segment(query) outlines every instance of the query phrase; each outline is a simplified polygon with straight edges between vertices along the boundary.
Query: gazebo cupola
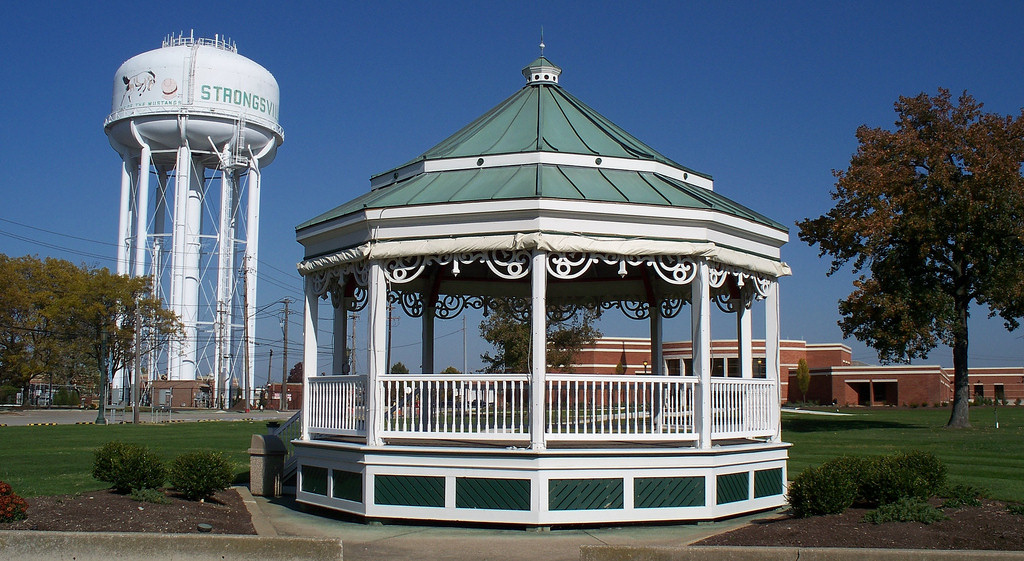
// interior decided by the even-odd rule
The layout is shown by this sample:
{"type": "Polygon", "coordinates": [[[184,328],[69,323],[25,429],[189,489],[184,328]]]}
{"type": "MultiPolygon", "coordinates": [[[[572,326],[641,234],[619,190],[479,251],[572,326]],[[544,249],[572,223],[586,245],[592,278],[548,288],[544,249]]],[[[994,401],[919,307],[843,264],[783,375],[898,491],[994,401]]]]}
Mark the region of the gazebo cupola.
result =
{"type": "Polygon", "coordinates": [[[305,279],[305,387],[301,438],[294,442],[299,468],[298,500],[366,516],[511,523],[535,525],[713,518],[779,506],[784,500],[786,446],[779,436],[779,335],[778,278],[790,274],[779,253],[788,236],[786,227],[716,193],[710,176],[676,164],[611,122],[559,86],[560,68],[542,56],[522,70],[528,84],[504,101],[415,159],[371,178],[371,191],[296,227],[306,254],[298,269],[305,279]],[[547,363],[546,323],[569,317],[583,306],[614,310],[650,324],[653,375],[600,376],[551,372],[547,363]],[[472,309],[488,309],[501,302],[531,326],[531,365],[528,372],[438,374],[434,362],[434,324],[472,309]],[[421,370],[410,374],[388,374],[387,319],[389,301],[422,322],[421,370]],[[711,304],[734,315],[741,366],[738,378],[711,377],[711,304]],[[689,309],[691,332],[671,337],[692,339],[692,368],[676,377],[662,369],[663,320],[689,309]],[[359,309],[367,319],[365,371],[348,371],[346,314],[359,309]],[[333,305],[334,373],[318,377],[317,350],[323,339],[316,301],[328,297],[333,305]],[[764,305],[766,343],[763,374],[754,371],[750,309],[764,305]]]}

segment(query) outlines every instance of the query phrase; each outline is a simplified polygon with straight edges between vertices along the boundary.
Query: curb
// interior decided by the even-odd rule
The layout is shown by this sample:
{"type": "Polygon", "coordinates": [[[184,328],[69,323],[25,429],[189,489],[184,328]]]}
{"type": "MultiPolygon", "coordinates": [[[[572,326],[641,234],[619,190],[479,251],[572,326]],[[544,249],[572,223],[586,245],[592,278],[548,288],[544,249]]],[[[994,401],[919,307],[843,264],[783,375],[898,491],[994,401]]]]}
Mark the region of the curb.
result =
{"type": "Polygon", "coordinates": [[[246,508],[249,512],[252,524],[258,536],[269,536],[273,537],[279,535],[269,518],[260,507],[252,495],[249,488],[244,486],[235,486],[234,489],[241,497],[246,508]]]}
{"type": "Polygon", "coordinates": [[[790,561],[796,559],[803,561],[892,561],[900,560],[921,561],[962,561],[966,559],[988,561],[1024,561],[1024,552],[1016,551],[943,550],[852,548],[745,547],[730,546],[649,547],[623,546],[582,546],[580,560],[585,561],[717,561],[724,559],[739,561],[790,561]]]}
{"type": "Polygon", "coordinates": [[[334,561],[343,559],[342,540],[317,538],[186,534],[58,532],[40,531],[0,531],[0,561],[38,561],[51,560],[106,561],[148,560],[159,561],[201,561],[205,560],[248,561],[255,559],[270,561],[334,561]]]}

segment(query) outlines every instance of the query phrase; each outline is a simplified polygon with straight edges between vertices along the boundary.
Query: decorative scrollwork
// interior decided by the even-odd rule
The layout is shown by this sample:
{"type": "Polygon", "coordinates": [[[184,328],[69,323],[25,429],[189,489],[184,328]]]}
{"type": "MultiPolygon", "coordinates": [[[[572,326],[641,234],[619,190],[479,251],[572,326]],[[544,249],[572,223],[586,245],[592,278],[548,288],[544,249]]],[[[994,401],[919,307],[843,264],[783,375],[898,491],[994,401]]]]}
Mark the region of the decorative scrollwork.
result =
{"type": "Polygon", "coordinates": [[[447,295],[439,295],[434,309],[435,317],[441,319],[453,319],[463,312],[466,308],[479,309],[484,308],[484,298],[479,296],[447,295]]]}
{"type": "Polygon", "coordinates": [[[614,300],[612,301],[603,301],[600,305],[602,309],[607,310],[615,308],[620,310],[627,318],[636,320],[645,319],[650,317],[650,310],[649,303],[645,301],[631,300],[614,300]]]}
{"type": "Polygon", "coordinates": [[[730,271],[722,267],[716,263],[709,263],[709,286],[712,288],[721,288],[725,283],[729,275],[730,271]]]}
{"type": "Polygon", "coordinates": [[[416,279],[425,269],[427,260],[422,256],[407,256],[388,259],[381,265],[385,276],[389,282],[401,284],[409,282],[416,279]]]}
{"type": "Polygon", "coordinates": [[[484,261],[490,270],[499,277],[508,280],[516,280],[527,276],[531,270],[531,256],[529,252],[521,250],[517,251],[496,250],[489,252],[484,261]]]}
{"type": "Polygon", "coordinates": [[[755,297],[759,300],[765,299],[769,294],[774,283],[770,278],[759,276],[754,276],[754,283],[755,297]]]}
{"type": "Polygon", "coordinates": [[[712,296],[712,300],[715,302],[719,309],[726,313],[735,313],[737,310],[735,304],[737,300],[724,293],[720,293],[712,296]]]}
{"type": "Polygon", "coordinates": [[[598,260],[588,253],[569,253],[553,252],[548,255],[547,262],[548,273],[558,279],[565,280],[572,280],[578,278],[587,272],[591,265],[598,260]]]}
{"type": "Polygon", "coordinates": [[[367,302],[367,291],[365,285],[357,285],[353,288],[353,295],[349,303],[349,307],[348,311],[353,312],[358,312],[365,309],[367,302]]]}
{"type": "Polygon", "coordinates": [[[400,304],[405,314],[411,317],[422,317],[424,310],[424,304],[423,295],[417,292],[393,292],[389,294],[389,302],[392,301],[392,295],[394,295],[394,303],[400,304]]]}
{"type": "Polygon", "coordinates": [[[686,300],[679,298],[665,298],[660,301],[660,308],[662,317],[667,318],[672,318],[677,317],[686,304],[686,300]]]}
{"type": "Polygon", "coordinates": [[[652,267],[659,276],[668,283],[676,285],[685,285],[690,283],[695,278],[697,271],[697,265],[691,258],[679,256],[657,256],[647,261],[648,265],[652,267]]]}

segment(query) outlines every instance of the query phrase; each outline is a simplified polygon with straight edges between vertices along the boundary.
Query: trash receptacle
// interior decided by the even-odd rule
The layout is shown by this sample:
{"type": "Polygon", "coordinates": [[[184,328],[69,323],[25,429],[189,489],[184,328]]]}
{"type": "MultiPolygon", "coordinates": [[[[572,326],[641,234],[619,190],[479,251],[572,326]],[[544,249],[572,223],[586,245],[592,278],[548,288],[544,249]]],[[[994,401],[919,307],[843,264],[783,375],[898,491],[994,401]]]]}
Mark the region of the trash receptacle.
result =
{"type": "Polygon", "coordinates": [[[253,495],[260,496],[279,497],[282,493],[282,482],[285,456],[287,451],[283,441],[275,435],[265,435],[253,434],[248,452],[250,456],[250,491],[253,495]]]}

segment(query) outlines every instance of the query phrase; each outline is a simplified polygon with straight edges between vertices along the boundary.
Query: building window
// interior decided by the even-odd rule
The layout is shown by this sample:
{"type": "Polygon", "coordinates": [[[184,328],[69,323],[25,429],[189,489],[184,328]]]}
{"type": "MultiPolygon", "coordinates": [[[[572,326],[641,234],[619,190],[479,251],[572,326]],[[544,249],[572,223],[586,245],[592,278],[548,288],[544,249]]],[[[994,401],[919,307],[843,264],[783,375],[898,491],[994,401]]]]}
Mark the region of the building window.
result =
{"type": "Polygon", "coordinates": [[[682,360],[683,364],[683,375],[691,376],[696,375],[693,369],[693,362],[692,358],[686,358],[682,360]]]}
{"type": "Polygon", "coordinates": [[[711,376],[716,377],[724,377],[725,373],[725,358],[713,358],[711,362],[712,369],[711,376]]]}
{"type": "Polygon", "coordinates": [[[1000,402],[1005,402],[1006,397],[1005,396],[1005,389],[1003,384],[994,384],[994,399],[1000,402]]]}
{"type": "Polygon", "coordinates": [[[974,387],[974,394],[975,398],[984,398],[984,388],[982,384],[976,384],[974,387]]]}
{"type": "Polygon", "coordinates": [[[666,361],[667,367],[667,374],[670,375],[677,376],[681,375],[681,361],[678,359],[669,359],[666,361]]]}
{"type": "Polygon", "coordinates": [[[767,378],[766,358],[756,358],[752,361],[753,363],[753,370],[752,368],[754,378],[767,378]]]}
{"type": "Polygon", "coordinates": [[[740,366],[740,362],[738,358],[728,358],[727,361],[727,371],[729,377],[741,377],[740,366]]]}

